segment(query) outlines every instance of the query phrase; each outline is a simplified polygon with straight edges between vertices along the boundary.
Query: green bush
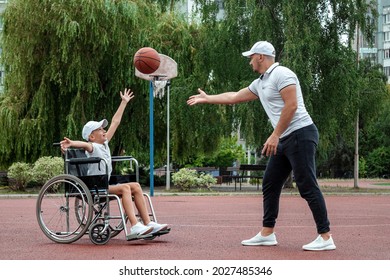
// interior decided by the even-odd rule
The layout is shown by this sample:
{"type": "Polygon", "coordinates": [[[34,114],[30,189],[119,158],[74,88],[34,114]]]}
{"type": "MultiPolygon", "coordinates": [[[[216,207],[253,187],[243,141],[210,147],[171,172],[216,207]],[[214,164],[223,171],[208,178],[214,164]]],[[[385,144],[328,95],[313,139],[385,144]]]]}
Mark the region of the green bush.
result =
{"type": "Polygon", "coordinates": [[[201,173],[199,176],[198,180],[198,184],[197,187],[200,188],[205,188],[210,189],[210,186],[215,184],[217,183],[217,179],[212,176],[213,175],[201,173]]]}
{"type": "Polygon", "coordinates": [[[359,176],[362,178],[367,178],[367,163],[365,159],[366,158],[360,157],[359,160],[359,176]]]}
{"type": "Polygon", "coordinates": [[[53,157],[45,156],[47,157],[42,157],[37,160],[34,164],[32,171],[32,176],[31,180],[36,181],[37,183],[42,185],[51,178],[57,175],[63,174],[64,172],[64,162],[62,158],[60,157],[53,157]]]}
{"type": "Polygon", "coordinates": [[[187,168],[182,168],[177,172],[172,175],[172,181],[176,187],[183,191],[188,191],[192,188],[205,188],[209,189],[211,185],[216,183],[218,181],[209,174],[200,173],[200,174],[195,170],[191,170],[187,168]]]}
{"type": "Polygon", "coordinates": [[[32,174],[31,169],[31,165],[26,163],[20,162],[16,162],[11,165],[8,170],[9,184],[10,189],[16,191],[25,191],[27,185],[31,180],[32,174]]]}
{"type": "Polygon", "coordinates": [[[390,147],[382,147],[384,146],[377,148],[370,153],[366,158],[368,174],[369,177],[381,177],[390,173],[390,147]]]}

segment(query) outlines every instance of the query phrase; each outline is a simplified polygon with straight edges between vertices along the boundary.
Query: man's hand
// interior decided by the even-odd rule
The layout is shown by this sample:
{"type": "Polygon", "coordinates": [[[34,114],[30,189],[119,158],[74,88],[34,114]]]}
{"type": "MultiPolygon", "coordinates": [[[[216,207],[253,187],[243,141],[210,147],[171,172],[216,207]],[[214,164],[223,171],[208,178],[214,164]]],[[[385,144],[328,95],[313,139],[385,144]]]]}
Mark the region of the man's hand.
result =
{"type": "Polygon", "coordinates": [[[190,96],[188,100],[187,99],[187,104],[191,106],[197,104],[203,103],[207,103],[207,99],[208,95],[202,90],[199,88],[198,90],[199,94],[197,95],[190,96]]]}
{"type": "Polygon", "coordinates": [[[267,140],[264,144],[263,148],[261,153],[266,156],[276,155],[278,143],[279,143],[279,137],[273,133],[267,140]]]}

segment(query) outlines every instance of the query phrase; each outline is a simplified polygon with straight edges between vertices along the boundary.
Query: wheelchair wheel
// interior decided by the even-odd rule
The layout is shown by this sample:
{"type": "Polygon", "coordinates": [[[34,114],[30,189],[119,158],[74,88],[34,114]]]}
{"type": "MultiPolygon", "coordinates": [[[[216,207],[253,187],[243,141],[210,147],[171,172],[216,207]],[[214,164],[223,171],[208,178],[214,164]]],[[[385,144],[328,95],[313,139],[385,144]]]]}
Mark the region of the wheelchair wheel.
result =
{"type": "Polygon", "coordinates": [[[71,243],[79,239],[85,234],[92,219],[92,197],[88,188],[80,179],[72,175],[59,175],[49,180],[42,188],[37,199],[36,210],[36,214],[39,226],[46,236],[53,241],[59,243],[71,243]]]}
{"type": "Polygon", "coordinates": [[[109,240],[111,235],[111,231],[110,227],[107,227],[105,230],[105,224],[103,223],[98,223],[96,224],[95,224],[90,227],[89,234],[90,239],[94,244],[98,245],[102,245],[106,244],[109,240]]]}

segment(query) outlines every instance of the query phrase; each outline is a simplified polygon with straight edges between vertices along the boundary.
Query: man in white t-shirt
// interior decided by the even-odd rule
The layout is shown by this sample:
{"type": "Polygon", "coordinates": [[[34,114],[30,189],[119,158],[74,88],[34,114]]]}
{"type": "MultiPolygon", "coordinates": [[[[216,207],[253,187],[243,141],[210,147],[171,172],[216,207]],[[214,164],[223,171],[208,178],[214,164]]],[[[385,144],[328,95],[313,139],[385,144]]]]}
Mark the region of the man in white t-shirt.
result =
{"type": "MultiPolygon", "coordinates": [[[[90,164],[88,167],[88,175],[106,174],[108,167],[108,174],[110,177],[112,170],[111,154],[108,144],[114,135],[121,121],[125,109],[128,103],[134,96],[130,89],[125,89],[124,93],[119,92],[122,100],[116,112],[113,117],[108,131],[105,130],[108,124],[106,119],[101,120],[100,122],[90,121],[83,126],[82,136],[85,141],[74,141],[65,137],[61,144],[61,149],[64,150],[71,147],[84,149],[86,153],[87,157],[99,157],[105,159],[99,166],[96,164],[90,164]],[[105,161],[108,165],[106,166],[105,161]]],[[[130,233],[126,238],[129,240],[139,239],[150,234],[156,234],[161,231],[169,229],[167,224],[159,224],[150,220],[140,184],[137,182],[130,182],[128,183],[118,184],[109,186],[109,193],[115,194],[122,197],[122,204],[131,225],[130,233]],[[143,222],[143,224],[139,222],[135,215],[132,197],[143,222]]]]}
{"type": "Polygon", "coordinates": [[[263,227],[257,235],[250,239],[242,241],[242,245],[249,246],[271,246],[277,244],[274,228],[278,217],[280,196],[283,185],[292,170],[293,171],[298,189],[301,195],[307,202],[312,212],[317,228],[318,237],[312,242],[303,246],[304,250],[320,251],[325,250],[334,250],[336,246],[330,233],[329,223],[325,201],[317,183],[316,174],[315,154],[319,138],[318,131],[305,107],[299,81],[295,73],[275,62],[275,50],[272,44],[266,41],[259,41],[248,51],[241,54],[246,57],[250,58],[250,64],[255,72],[259,73],[260,77],[252,82],[249,86],[236,92],[227,92],[215,95],[208,95],[203,90],[198,89],[199,94],[192,96],[188,99],[187,104],[192,105],[204,103],[211,104],[235,104],[259,99],[274,129],[272,133],[265,142],[261,153],[270,158],[264,175],[262,188],[263,192],[263,227]]]}

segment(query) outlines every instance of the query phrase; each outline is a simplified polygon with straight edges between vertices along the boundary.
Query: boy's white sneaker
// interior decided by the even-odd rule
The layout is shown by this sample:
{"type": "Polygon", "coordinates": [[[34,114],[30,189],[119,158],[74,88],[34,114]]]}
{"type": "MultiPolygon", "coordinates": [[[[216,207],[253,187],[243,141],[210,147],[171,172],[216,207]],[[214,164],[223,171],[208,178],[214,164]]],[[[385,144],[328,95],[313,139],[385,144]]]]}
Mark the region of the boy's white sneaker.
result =
{"type": "Polygon", "coordinates": [[[153,227],[149,226],[146,226],[139,222],[130,228],[130,234],[127,235],[126,238],[128,241],[141,238],[148,235],[149,234],[153,231],[153,227]]]}
{"type": "Polygon", "coordinates": [[[304,245],[303,245],[302,249],[304,250],[311,251],[318,251],[331,250],[335,250],[336,248],[332,236],[327,240],[324,240],[320,234],[315,240],[308,244],[304,245]]]}
{"type": "Polygon", "coordinates": [[[275,233],[273,233],[265,237],[258,233],[257,235],[250,239],[241,241],[243,242],[240,243],[245,246],[272,246],[277,245],[277,242],[275,233]]]}
{"type": "Polygon", "coordinates": [[[148,223],[147,226],[152,227],[153,227],[153,232],[152,230],[151,234],[154,234],[164,230],[168,229],[168,225],[166,224],[159,224],[155,222],[152,221],[148,223]]]}

